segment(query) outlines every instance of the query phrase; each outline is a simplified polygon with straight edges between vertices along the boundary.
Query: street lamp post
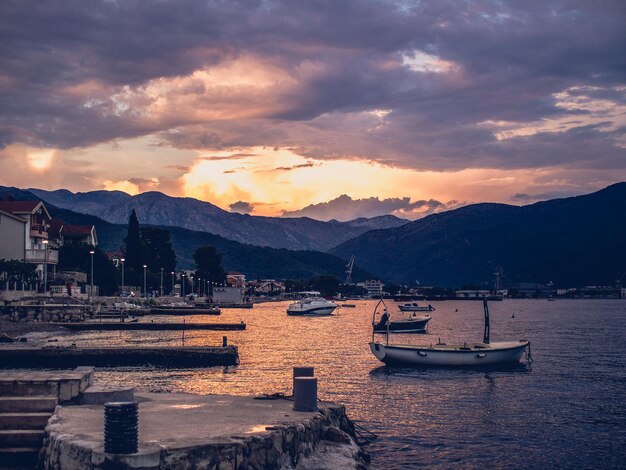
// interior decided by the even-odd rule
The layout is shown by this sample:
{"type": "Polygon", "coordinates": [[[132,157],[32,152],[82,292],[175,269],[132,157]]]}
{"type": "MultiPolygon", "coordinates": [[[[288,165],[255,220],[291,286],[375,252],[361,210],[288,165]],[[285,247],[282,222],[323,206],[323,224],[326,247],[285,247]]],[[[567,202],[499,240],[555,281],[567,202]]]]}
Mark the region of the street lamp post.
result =
{"type": "Polygon", "coordinates": [[[192,293],[196,292],[194,290],[194,277],[192,276],[190,276],[191,282],[191,293],[192,293]]]}
{"type": "Polygon", "coordinates": [[[144,297],[147,298],[147,288],[146,277],[146,273],[147,265],[144,264],[143,266],[144,274],[144,297]]]}
{"type": "Polygon", "coordinates": [[[43,289],[43,293],[46,294],[47,290],[47,275],[48,253],[48,246],[49,240],[43,240],[42,242],[44,245],[44,257],[43,282],[44,280],[43,289]]]}
{"type": "Polygon", "coordinates": [[[173,295],[174,287],[174,277],[175,273],[173,270],[171,273],[171,286],[170,295],[173,295]]]}
{"type": "Polygon", "coordinates": [[[165,268],[161,267],[160,291],[160,296],[163,297],[163,279],[164,269],[165,268]]]}
{"type": "Polygon", "coordinates": [[[184,278],[185,274],[184,272],[181,272],[181,295],[184,299],[185,295],[185,282],[184,278]]]}
{"type": "Polygon", "coordinates": [[[121,292],[122,290],[122,296],[124,293],[124,286],[125,282],[124,275],[124,268],[125,258],[120,258],[122,269],[122,274],[121,281],[122,287],[121,292]]]}
{"type": "Polygon", "coordinates": [[[94,286],[93,277],[93,256],[95,252],[96,251],[92,250],[88,253],[90,253],[91,276],[90,283],[90,290],[89,299],[90,297],[90,300],[93,295],[94,286]]]}

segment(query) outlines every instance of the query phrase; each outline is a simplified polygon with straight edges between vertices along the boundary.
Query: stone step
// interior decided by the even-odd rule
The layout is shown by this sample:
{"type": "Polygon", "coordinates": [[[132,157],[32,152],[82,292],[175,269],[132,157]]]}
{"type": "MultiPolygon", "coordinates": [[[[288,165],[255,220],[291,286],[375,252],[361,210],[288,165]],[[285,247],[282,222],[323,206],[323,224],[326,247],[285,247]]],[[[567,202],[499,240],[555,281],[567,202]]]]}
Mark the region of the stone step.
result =
{"type": "Polygon", "coordinates": [[[13,380],[0,378],[0,396],[31,396],[52,395],[57,396],[59,387],[58,382],[54,381],[39,381],[13,380]]]}
{"type": "Polygon", "coordinates": [[[29,447],[41,447],[43,442],[44,434],[44,430],[0,430],[0,448],[29,447]]]}
{"type": "Polygon", "coordinates": [[[37,466],[38,462],[39,447],[15,447],[11,448],[0,448],[0,468],[5,469],[33,469],[37,466]]]}
{"type": "Polygon", "coordinates": [[[46,411],[53,412],[58,402],[57,397],[43,396],[31,396],[27,397],[0,397],[0,413],[35,412],[44,412],[46,411]]]}
{"type": "Polygon", "coordinates": [[[5,430],[12,429],[16,430],[21,429],[43,429],[51,416],[50,412],[19,413],[14,412],[12,413],[6,412],[8,413],[0,413],[0,430],[5,430]]]}

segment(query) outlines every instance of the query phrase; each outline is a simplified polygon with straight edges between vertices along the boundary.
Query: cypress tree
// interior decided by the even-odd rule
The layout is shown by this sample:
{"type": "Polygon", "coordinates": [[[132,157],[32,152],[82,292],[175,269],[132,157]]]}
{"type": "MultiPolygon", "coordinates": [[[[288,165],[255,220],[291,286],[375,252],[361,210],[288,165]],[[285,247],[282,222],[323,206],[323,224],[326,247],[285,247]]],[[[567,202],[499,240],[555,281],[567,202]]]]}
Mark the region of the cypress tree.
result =
{"type": "Polygon", "coordinates": [[[125,240],[126,244],[126,251],[125,255],[126,261],[126,266],[138,273],[142,271],[142,248],[140,236],[139,223],[134,209],[133,209],[129,218],[127,235],[125,240]]]}

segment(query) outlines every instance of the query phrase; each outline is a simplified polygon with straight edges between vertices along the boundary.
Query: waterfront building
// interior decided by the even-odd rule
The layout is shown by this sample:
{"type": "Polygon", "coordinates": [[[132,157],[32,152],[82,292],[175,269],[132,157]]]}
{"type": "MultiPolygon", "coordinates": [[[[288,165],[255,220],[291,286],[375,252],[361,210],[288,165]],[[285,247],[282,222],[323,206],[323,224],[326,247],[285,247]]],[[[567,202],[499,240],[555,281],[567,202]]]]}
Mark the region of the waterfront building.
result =
{"type": "Polygon", "coordinates": [[[239,272],[235,271],[230,271],[232,272],[228,272],[226,278],[226,282],[230,285],[234,287],[245,287],[246,280],[245,275],[239,272]]]}
{"type": "Polygon", "coordinates": [[[20,217],[13,215],[12,213],[0,210],[0,259],[9,260],[23,260],[25,255],[25,230],[26,220],[20,217]]]}
{"type": "Polygon", "coordinates": [[[490,290],[467,289],[459,290],[455,291],[455,296],[458,298],[484,298],[492,295],[490,290]]]}
{"type": "Polygon", "coordinates": [[[285,292],[286,288],[283,282],[270,279],[271,280],[262,280],[257,282],[254,289],[257,294],[265,294],[278,295],[285,292]]]}
{"type": "Polygon", "coordinates": [[[214,286],[212,299],[216,304],[221,305],[240,305],[246,302],[245,290],[243,287],[221,286],[214,286]]]}
{"type": "Polygon", "coordinates": [[[356,285],[362,287],[366,290],[369,297],[380,297],[383,293],[384,283],[378,280],[367,280],[356,285]]]}
{"type": "Polygon", "coordinates": [[[52,219],[48,211],[42,201],[21,201],[9,200],[0,202],[0,211],[3,215],[1,221],[3,226],[0,230],[2,244],[3,255],[0,259],[15,260],[35,264],[39,279],[43,280],[47,265],[57,266],[58,262],[58,250],[49,247],[49,236],[48,232],[52,219]]]}

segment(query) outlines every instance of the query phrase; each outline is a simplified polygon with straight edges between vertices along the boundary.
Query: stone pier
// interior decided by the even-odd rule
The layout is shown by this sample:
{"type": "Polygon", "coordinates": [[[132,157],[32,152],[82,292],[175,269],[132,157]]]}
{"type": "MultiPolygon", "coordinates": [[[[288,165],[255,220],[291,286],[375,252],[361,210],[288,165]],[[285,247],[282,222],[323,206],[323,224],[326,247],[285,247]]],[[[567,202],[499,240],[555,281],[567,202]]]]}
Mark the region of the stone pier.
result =
{"type": "Polygon", "coordinates": [[[347,417],[343,406],[320,402],[318,412],[296,412],[292,410],[293,402],[284,399],[268,400],[220,395],[208,395],[136,393],[135,397],[139,404],[139,453],[127,455],[104,454],[103,444],[103,405],[59,406],[46,427],[41,464],[44,469],[63,469],[86,470],[111,468],[122,469],[191,469],[196,468],[222,470],[229,469],[365,469],[364,455],[354,441],[354,427],[347,417]]]}

